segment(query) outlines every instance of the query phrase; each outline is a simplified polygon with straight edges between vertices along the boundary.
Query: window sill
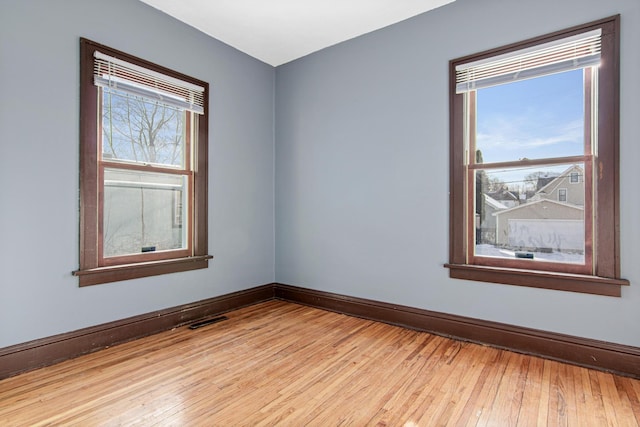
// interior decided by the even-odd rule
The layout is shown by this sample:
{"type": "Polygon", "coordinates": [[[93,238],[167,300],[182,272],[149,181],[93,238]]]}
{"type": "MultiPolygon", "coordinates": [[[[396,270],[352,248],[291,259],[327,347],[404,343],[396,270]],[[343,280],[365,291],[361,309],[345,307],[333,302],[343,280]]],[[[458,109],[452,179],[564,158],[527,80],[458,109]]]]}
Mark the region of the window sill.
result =
{"type": "Polygon", "coordinates": [[[531,287],[575,292],[617,297],[621,297],[621,286],[629,286],[629,281],[625,279],[618,279],[587,275],[551,272],[532,270],[491,267],[465,264],[448,264],[443,265],[449,269],[451,278],[531,287]]]}
{"type": "Polygon", "coordinates": [[[210,255],[204,255],[175,259],[128,264],[114,266],[102,267],[73,271],[72,274],[79,277],[79,286],[86,286],[158,275],[199,269],[208,268],[208,260],[214,257],[210,255]]]}

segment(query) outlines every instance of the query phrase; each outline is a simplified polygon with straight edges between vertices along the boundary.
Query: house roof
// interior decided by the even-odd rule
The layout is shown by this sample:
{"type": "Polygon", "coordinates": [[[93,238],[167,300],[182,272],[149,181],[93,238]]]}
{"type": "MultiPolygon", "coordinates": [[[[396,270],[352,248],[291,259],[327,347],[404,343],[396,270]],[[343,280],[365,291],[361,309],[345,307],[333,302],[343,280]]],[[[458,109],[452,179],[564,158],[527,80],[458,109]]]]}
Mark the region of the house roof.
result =
{"type": "Polygon", "coordinates": [[[548,182],[543,186],[536,191],[536,194],[541,193],[546,193],[551,192],[547,190],[549,190],[560,182],[560,180],[568,176],[573,170],[578,169],[580,173],[583,173],[583,169],[577,165],[573,165],[567,169],[559,175],[555,177],[548,182]]]}
{"type": "Polygon", "coordinates": [[[527,209],[537,204],[544,203],[549,203],[561,206],[565,208],[583,211],[585,207],[570,204],[556,201],[551,199],[538,199],[540,200],[533,201],[510,208],[492,213],[495,216],[521,209],[527,209]]]}
{"type": "Polygon", "coordinates": [[[484,194],[485,202],[488,205],[497,210],[503,210],[508,209],[508,207],[486,194],[484,194]]]}
{"type": "Polygon", "coordinates": [[[518,201],[518,196],[516,195],[512,192],[508,190],[507,190],[502,189],[497,191],[486,193],[484,194],[489,194],[494,200],[511,201],[518,201]]]}
{"type": "Polygon", "coordinates": [[[560,174],[548,174],[544,176],[539,176],[537,179],[535,192],[539,191],[550,183],[552,182],[560,176],[560,174]]]}

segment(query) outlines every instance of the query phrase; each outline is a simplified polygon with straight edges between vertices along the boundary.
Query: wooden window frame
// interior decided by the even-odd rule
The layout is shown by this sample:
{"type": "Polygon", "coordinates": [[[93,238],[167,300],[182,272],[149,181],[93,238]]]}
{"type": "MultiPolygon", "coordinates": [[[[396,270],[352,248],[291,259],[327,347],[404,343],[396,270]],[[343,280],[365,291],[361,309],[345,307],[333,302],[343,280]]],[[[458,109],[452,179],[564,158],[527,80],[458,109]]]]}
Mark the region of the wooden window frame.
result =
{"type": "MultiPolygon", "coordinates": [[[[205,268],[212,256],[208,255],[208,228],[207,224],[208,188],[208,99],[209,84],[205,82],[81,37],[80,42],[80,256],[79,269],[72,273],[79,278],[79,285],[84,286],[205,268]],[[94,53],[97,51],[156,72],[204,87],[204,114],[193,114],[196,123],[195,142],[187,154],[190,163],[185,166],[186,171],[151,166],[127,165],[101,160],[100,149],[101,134],[99,121],[101,89],[93,84],[94,53]],[[102,231],[100,211],[103,205],[103,168],[112,166],[124,169],[187,175],[189,180],[189,224],[187,248],[174,251],[153,252],[132,256],[103,258],[102,253],[102,231]]],[[[187,124],[186,134],[192,133],[187,124]]]]}
{"type": "MultiPolygon", "coordinates": [[[[619,177],[618,173],[619,153],[619,52],[620,15],[600,20],[450,61],[450,229],[449,261],[446,265],[452,278],[613,296],[621,296],[621,286],[630,285],[627,280],[620,278],[619,235],[619,177]],[[598,150],[592,161],[595,176],[592,181],[585,175],[585,183],[593,181],[593,192],[586,191],[585,208],[588,203],[593,208],[593,238],[587,239],[593,242],[592,259],[587,259],[589,271],[567,268],[567,264],[540,269],[536,263],[536,270],[528,260],[505,262],[478,262],[478,257],[470,257],[468,249],[473,242],[473,218],[469,212],[468,191],[474,187],[469,181],[468,167],[465,161],[464,131],[465,121],[464,111],[465,95],[456,93],[456,65],[487,58],[582,33],[602,28],[602,60],[598,72],[598,101],[597,116],[598,150]]],[[[585,227],[591,217],[585,209],[585,227]]],[[[586,123],[585,128],[590,127],[590,123],[586,123]]]]}

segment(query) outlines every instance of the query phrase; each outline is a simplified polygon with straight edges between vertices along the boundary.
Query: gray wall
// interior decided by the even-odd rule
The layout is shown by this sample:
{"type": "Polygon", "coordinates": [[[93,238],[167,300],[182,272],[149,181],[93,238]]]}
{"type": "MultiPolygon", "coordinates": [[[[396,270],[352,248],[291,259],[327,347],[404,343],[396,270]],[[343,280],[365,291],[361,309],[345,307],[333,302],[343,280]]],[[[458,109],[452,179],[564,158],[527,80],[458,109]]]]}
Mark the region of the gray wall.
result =
{"type": "Polygon", "coordinates": [[[640,2],[636,0],[482,0],[459,0],[447,6],[279,67],[276,74],[276,276],[278,282],[427,309],[620,343],[640,346],[640,270],[635,256],[639,253],[640,183],[639,104],[640,89],[636,71],[640,66],[640,2]],[[633,284],[616,298],[450,279],[443,265],[448,259],[448,60],[612,15],[622,14],[621,87],[621,274],[633,284]]]}
{"type": "Polygon", "coordinates": [[[273,68],[201,33],[136,0],[41,0],[1,0],[0,5],[0,183],[0,347],[212,297],[274,281],[273,95],[275,73],[273,68]],[[70,272],[78,268],[79,80],[79,40],[81,36],[147,59],[210,83],[210,109],[209,248],[215,258],[208,269],[81,288],[70,272]]]}
{"type": "Polygon", "coordinates": [[[333,47],[274,69],[194,30],[135,0],[57,0],[7,0],[0,2],[0,256],[0,347],[232,292],[274,281],[439,311],[626,344],[640,346],[640,270],[634,257],[640,236],[640,198],[638,194],[640,146],[637,142],[640,86],[633,71],[640,67],[640,3],[636,0],[517,0],[461,0],[410,20],[333,47]],[[448,63],[450,59],[617,13],[622,13],[621,188],[622,274],[633,282],[620,299],[449,279],[444,265],[448,255],[448,63]],[[70,273],[78,264],[78,39],[82,35],[211,83],[209,252],[216,256],[209,269],[82,288],[70,273]]]}

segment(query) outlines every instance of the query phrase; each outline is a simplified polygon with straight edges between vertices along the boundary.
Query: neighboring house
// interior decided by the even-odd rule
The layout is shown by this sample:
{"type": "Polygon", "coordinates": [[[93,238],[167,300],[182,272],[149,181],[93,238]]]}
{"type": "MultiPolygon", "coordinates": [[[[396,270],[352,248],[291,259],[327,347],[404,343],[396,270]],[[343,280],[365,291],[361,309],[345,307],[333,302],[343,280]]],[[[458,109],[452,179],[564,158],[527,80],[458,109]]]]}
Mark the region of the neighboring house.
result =
{"type": "Polygon", "coordinates": [[[498,246],[521,250],[538,250],[566,252],[582,252],[584,248],[584,171],[580,166],[574,165],[559,175],[549,180],[548,177],[541,177],[542,183],[537,186],[538,189],[528,202],[511,208],[497,211],[492,214],[495,218],[496,238],[495,242],[498,246]]]}
{"type": "Polygon", "coordinates": [[[509,207],[493,198],[487,194],[483,194],[484,198],[484,217],[483,221],[476,221],[481,223],[476,227],[479,233],[477,240],[478,243],[485,244],[496,244],[496,218],[495,213],[509,208],[509,207]]]}
{"type": "Polygon", "coordinates": [[[548,180],[542,177],[538,179],[538,189],[531,199],[531,201],[546,199],[579,206],[584,206],[584,169],[577,165],[573,165],[558,176],[548,180]],[[542,179],[545,185],[539,184],[542,179]]]}
{"type": "Polygon", "coordinates": [[[489,196],[494,200],[498,202],[508,208],[514,207],[520,204],[519,196],[512,191],[505,189],[501,189],[496,191],[485,193],[489,196]]]}
{"type": "Polygon", "coordinates": [[[556,179],[559,175],[554,172],[550,172],[552,173],[547,172],[538,176],[536,182],[536,187],[534,191],[534,194],[551,182],[556,179]]]}
{"type": "Polygon", "coordinates": [[[495,213],[496,221],[496,245],[521,250],[572,251],[582,251],[584,247],[584,211],[583,207],[555,201],[540,199],[520,206],[500,211],[495,213]]]}

